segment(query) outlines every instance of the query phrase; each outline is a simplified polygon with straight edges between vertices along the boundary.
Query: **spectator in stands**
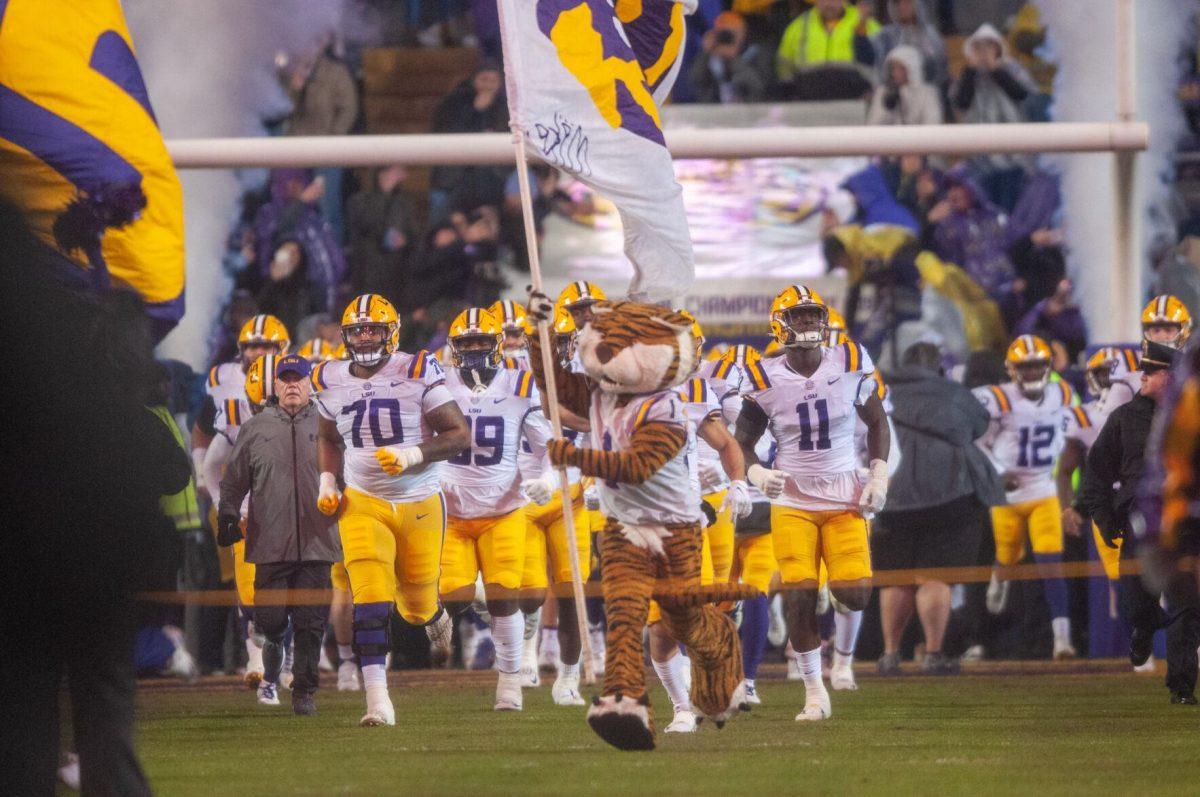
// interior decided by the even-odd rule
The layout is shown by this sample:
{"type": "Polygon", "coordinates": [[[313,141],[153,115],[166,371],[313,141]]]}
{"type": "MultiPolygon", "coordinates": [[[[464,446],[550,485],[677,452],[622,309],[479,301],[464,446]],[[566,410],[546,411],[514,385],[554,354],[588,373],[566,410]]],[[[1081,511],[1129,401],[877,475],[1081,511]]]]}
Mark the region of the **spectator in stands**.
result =
{"type": "MultiPolygon", "coordinates": [[[[1028,121],[1023,102],[1036,90],[1025,70],[1009,56],[1007,43],[992,25],[984,24],[965,41],[964,50],[968,64],[951,91],[952,104],[963,123],[1011,123],[1028,121]]],[[[980,156],[971,161],[989,195],[995,203],[1006,211],[1011,211],[1021,191],[1025,173],[1031,169],[1032,162],[1027,156],[1003,154],[980,156]]]]}
{"type": "Polygon", "coordinates": [[[1036,89],[1025,101],[1025,110],[1029,121],[1042,122],[1049,121],[1049,109],[1057,65],[1042,58],[1037,52],[1046,40],[1046,27],[1041,23],[1039,8],[1032,3],[1026,3],[1009,23],[1007,37],[1014,59],[1025,69],[1036,89]]]}
{"type": "MultiPolygon", "coordinates": [[[[349,134],[357,119],[359,111],[358,90],[351,72],[341,58],[337,38],[331,30],[318,45],[314,54],[281,64],[281,78],[294,106],[286,125],[286,134],[300,136],[333,136],[349,134]]],[[[342,227],[342,189],[343,173],[340,168],[332,167],[319,170],[325,184],[325,194],[321,202],[324,215],[340,239],[342,227]]]]}
{"type": "Polygon", "coordinates": [[[1153,284],[1152,295],[1168,294],[1175,296],[1187,307],[1193,318],[1200,317],[1200,217],[1193,217],[1180,226],[1178,244],[1169,250],[1157,265],[1157,273],[1153,284]]]}
{"type": "Polygon", "coordinates": [[[867,124],[881,125],[940,124],[943,120],[943,109],[940,95],[936,87],[925,81],[921,53],[911,45],[899,45],[890,51],[885,59],[883,80],[875,89],[867,116],[867,124]]]}
{"type": "Polygon", "coordinates": [[[285,241],[294,241],[301,247],[308,279],[320,310],[336,306],[337,292],[346,270],[344,254],[329,224],[323,217],[318,203],[325,189],[324,180],[319,176],[314,178],[308,170],[288,168],[273,170],[270,180],[270,200],[260,208],[254,219],[257,268],[264,279],[270,270],[276,251],[285,241]]]}
{"type": "MultiPolygon", "coordinates": [[[[889,23],[878,32],[872,41],[877,61],[885,58],[896,48],[905,44],[913,48],[921,55],[923,70],[920,79],[912,77],[913,82],[931,83],[935,88],[944,86],[949,80],[948,59],[944,41],[934,25],[930,23],[924,0],[887,0],[889,23]]],[[[882,81],[888,77],[887,63],[883,61],[878,78],[882,81]]]]}
{"type": "Polygon", "coordinates": [[[702,44],[703,52],[693,60],[689,80],[697,102],[726,104],[760,102],[766,99],[771,74],[770,53],[761,44],[747,41],[746,22],[742,16],[734,12],[723,12],[716,19],[712,28],[705,33],[702,44]]]}
{"type": "Polygon", "coordinates": [[[938,256],[959,266],[995,299],[1000,302],[1010,291],[1014,277],[1013,267],[1006,254],[1005,230],[1001,214],[961,163],[945,175],[945,197],[929,211],[928,220],[933,226],[933,249],[938,256]]]}
{"type": "Polygon", "coordinates": [[[436,225],[426,237],[424,249],[413,270],[411,284],[413,289],[402,298],[406,304],[401,307],[416,313],[424,308],[425,312],[440,300],[454,303],[487,306],[499,298],[499,289],[504,286],[499,269],[499,214],[492,206],[483,206],[465,214],[458,214],[436,225]]]}
{"type": "MultiPolygon", "coordinates": [[[[896,442],[901,452],[899,469],[892,476],[887,505],[872,529],[872,560],[877,571],[968,567],[976,564],[977,553],[989,526],[988,507],[1006,500],[997,472],[974,442],[988,431],[990,417],[968,388],[944,376],[941,351],[930,343],[917,343],[905,350],[901,367],[888,373],[896,442]]],[[[926,639],[922,672],[937,674],[958,672],[958,662],[944,657],[942,644],[950,614],[950,586],[935,576],[918,575],[915,584],[886,587],[880,591],[881,622],[885,648],[877,667],[881,674],[897,674],[900,662],[900,644],[915,607],[926,639]]]]}
{"type": "Polygon", "coordinates": [[[406,290],[406,267],[416,239],[416,227],[411,202],[403,190],[407,172],[403,166],[395,165],[378,169],[372,176],[372,184],[351,197],[347,205],[350,276],[354,294],[379,293],[396,303],[398,296],[406,290]]]}
{"type": "MultiPolygon", "coordinates": [[[[494,61],[485,61],[469,79],[459,84],[442,100],[435,113],[432,126],[433,132],[451,133],[506,132],[509,124],[507,104],[503,91],[503,79],[500,66],[494,61]]],[[[452,196],[456,191],[477,194],[468,184],[482,181],[488,183],[493,170],[482,167],[442,166],[433,168],[429,198],[429,225],[436,225],[448,216],[452,210],[452,196]]],[[[502,190],[502,181],[496,194],[502,190]]]]}
{"type": "Polygon", "coordinates": [[[1036,304],[1054,294],[1065,275],[1065,258],[1061,247],[1062,233],[1056,228],[1061,201],[1057,176],[1040,170],[1030,175],[1015,208],[1006,220],[1006,237],[1008,241],[1008,255],[1016,274],[1012,293],[1004,299],[1003,310],[1008,328],[1012,329],[1023,316],[1036,304]]]}
{"type": "Polygon", "coordinates": [[[1063,278],[1051,296],[1036,303],[1013,328],[1013,335],[1035,334],[1048,341],[1052,347],[1061,347],[1066,363],[1054,369],[1060,371],[1077,362],[1079,354],[1086,349],[1088,339],[1086,323],[1078,306],[1074,301],[1072,281],[1063,278]]]}
{"type": "Polygon", "coordinates": [[[866,2],[849,6],[845,0],[817,0],[812,8],[802,13],[786,28],[776,54],[776,74],[786,93],[792,98],[802,100],[852,99],[864,97],[871,91],[876,57],[870,38],[880,31],[879,23],[874,19],[872,6],[866,2]]]}
{"type": "Polygon", "coordinates": [[[314,293],[309,284],[304,251],[296,240],[283,241],[273,254],[268,271],[267,280],[257,296],[258,303],[262,312],[276,315],[288,330],[298,329],[299,322],[309,314],[326,309],[320,302],[320,296],[314,293]]]}

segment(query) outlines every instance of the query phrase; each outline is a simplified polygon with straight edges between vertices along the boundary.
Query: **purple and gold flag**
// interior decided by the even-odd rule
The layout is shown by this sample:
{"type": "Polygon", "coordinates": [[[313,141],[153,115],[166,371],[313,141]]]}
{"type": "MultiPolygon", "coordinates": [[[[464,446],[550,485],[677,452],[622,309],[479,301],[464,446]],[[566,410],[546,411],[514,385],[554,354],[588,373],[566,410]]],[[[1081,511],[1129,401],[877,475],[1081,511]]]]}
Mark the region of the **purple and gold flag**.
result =
{"type": "Polygon", "coordinates": [[[683,41],[683,16],[694,8],[694,0],[619,0],[616,9],[605,0],[499,0],[510,116],[532,154],[573,175],[615,203],[624,227],[625,253],[634,268],[629,297],[644,301],[669,301],[685,295],[694,278],[693,252],[679,184],[675,180],[670,153],[666,149],[658,105],[666,96],[678,73],[683,41]]]}

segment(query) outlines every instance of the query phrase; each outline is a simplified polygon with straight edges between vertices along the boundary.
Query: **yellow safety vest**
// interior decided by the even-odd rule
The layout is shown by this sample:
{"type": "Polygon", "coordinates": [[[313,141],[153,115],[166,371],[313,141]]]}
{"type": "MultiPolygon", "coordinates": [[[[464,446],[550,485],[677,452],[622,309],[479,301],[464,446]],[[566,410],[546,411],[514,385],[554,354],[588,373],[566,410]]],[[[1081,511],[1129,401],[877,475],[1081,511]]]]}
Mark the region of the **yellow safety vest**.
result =
{"type": "MultiPolygon", "coordinates": [[[[847,6],[845,13],[832,30],[828,30],[816,9],[810,9],[792,21],[786,29],[777,52],[777,68],[780,79],[789,80],[800,68],[833,62],[854,63],[854,36],[860,22],[860,14],[856,6],[847,6]]],[[[880,25],[873,19],[867,23],[867,35],[874,36],[880,29],[880,25]]]]}
{"type": "MultiPolygon", "coordinates": [[[[160,506],[165,515],[171,520],[179,532],[187,532],[202,529],[202,522],[193,478],[189,480],[187,487],[174,494],[160,497],[160,506]]],[[[176,441],[186,453],[187,449],[183,436],[167,407],[157,406],[149,408],[171,431],[176,441]]]]}

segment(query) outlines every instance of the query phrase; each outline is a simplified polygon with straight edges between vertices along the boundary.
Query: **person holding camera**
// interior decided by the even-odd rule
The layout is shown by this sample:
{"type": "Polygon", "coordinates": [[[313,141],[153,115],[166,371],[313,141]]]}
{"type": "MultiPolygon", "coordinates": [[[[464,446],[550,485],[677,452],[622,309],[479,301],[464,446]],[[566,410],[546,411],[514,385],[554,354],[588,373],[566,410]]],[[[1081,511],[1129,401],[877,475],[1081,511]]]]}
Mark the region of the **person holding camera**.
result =
{"type": "Polygon", "coordinates": [[[284,656],[284,636],[291,620],[295,657],[292,688],[292,710],[299,715],[316,714],[313,696],[318,684],[318,665],[328,606],[319,595],[330,588],[330,564],[343,558],[335,520],[317,510],[319,475],[317,448],[318,412],[310,397],[310,362],[295,353],[274,361],[271,355],[252,365],[247,388],[257,370],[263,409],[242,426],[221,480],[218,519],[218,544],[229,547],[242,538],[241,509],[244,497],[249,496],[245,530],[245,559],[255,564],[255,623],[267,640],[263,647],[264,677],[259,687],[259,703],[278,706],[277,687],[284,656]]]}
{"type": "Polygon", "coordinates": [[[761,102],[767,98],[770,70],[770,54],[756,42],[747,44],[746,23],[742,16],[734,12],[723,12],[716,19],[713,26],[703,37],[703,53],[693,60],[689,78],[698,102],[727,104],[761,102]]]}

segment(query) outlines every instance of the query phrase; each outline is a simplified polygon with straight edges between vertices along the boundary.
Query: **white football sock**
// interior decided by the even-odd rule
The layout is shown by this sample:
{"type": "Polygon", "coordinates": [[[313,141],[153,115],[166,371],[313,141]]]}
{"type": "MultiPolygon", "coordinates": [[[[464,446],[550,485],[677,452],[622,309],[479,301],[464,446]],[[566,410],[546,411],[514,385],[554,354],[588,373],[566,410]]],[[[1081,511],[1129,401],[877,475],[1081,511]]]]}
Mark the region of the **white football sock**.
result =
{"type": "Polygon", "coordinates": [[[807,690],[823,690],[821,653],[820,646],[812,650],[792,653],[794,659],[798,664],[807,690]]]}
{"type": "Polygon", "coordinates": [[[559,677],[569,677],[574,676],[577,680],[579,676],[580,666],[578,662],[574,664],[564,664],[559,662],[558,673],[559,677]]]}
{"type": "Polygon", "coordinates": [[[387,686],[386,673],[386,666],[379,664],[371,664],[362,667],[363,682],[365,687],[369,690],[375,687],[381,687],[386,691],[387,686]]]}
{"type": "Polygon", "coordinates": [[[495,647],[497,667],[501,673],[513,674],[520,670],[523,645],[523,622],[518,613],[503,617],[493,616],[491,621],[493,641],[495,647]]]}
{"type": "Polygon", "coordinates": [[[352,645],[348,644],[344,645],[338,643],[338,653],[340,661],[349,661],[353,660],[354,656],[352,645]]]}
{"type": "Polygon", "coordinates": [[[524,639],[528,641],[536,638],[540,626],[541,618],[541,606],[533,613],[524,614],[524,639]]]}
{"type": "Polygon", "coordinates": [[[690,663],[686,657],[681,654],[677,653],[666,662],[652,661],[654,669],[667,692],[676,711],[690,710],[691,706],[682,671],[681,663],[686,662],[690,663]]]}
{"type": "Polygon", "coordinates": [[[1054,639],[1070,639],[1070,618],[1066,617],[1057,617],[1052,619],[1052,628],[1054,639]]]}
{"type": "Polygon", "coordinates": [[[852,611],[847,613],[835,612],[834,620],[835,632],[834,637],[835,655],[840,655],[849,663],[853,658],[862,622],[863,611],[852,611]]]}

